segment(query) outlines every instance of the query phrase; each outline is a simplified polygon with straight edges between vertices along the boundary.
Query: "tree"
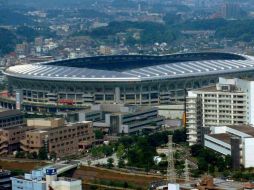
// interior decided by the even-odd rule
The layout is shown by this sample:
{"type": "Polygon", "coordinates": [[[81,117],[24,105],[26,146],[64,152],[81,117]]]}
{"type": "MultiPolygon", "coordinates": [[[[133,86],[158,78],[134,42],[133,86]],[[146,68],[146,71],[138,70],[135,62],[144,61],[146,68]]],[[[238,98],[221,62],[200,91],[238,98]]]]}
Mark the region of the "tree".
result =
{"type": "Polygon", "coordinates": [[[191,155],[195,157],[199,155],[203,149],[202,145],[196,144],[192,146],[191,147],[191,155]]]}
{"type": "Polygon", "coordinates": [[[103,147],[102,151],[105,156],[111,156],[113,153],[113,148],[111,146],[107,145],[103,145],[103,147]]]}
{"type": "Polygon", "coordinates": [[[38,157],[39,160],[44,160],[48,159],[47,152],[45,147],[41,147],[39,150],[38,157]]]}
{"type": "Polygon", "coordinates": [[[215,171],[215,166],[213,164],[209,164],[208,170],[210,174],[213,174],[215,171]]]}
{"type": "MultiPolygon", "coordinates": [[[[17,37],[9,30],[2,28],[0,28],[0,56],[7,54],[13,51],[14,51],[16,43],[17,43],[17,37]]],[[[0,19],[1,21],[1,16],[0,19]]]]}
{"type": "Polygon", "coordinates": [[[22,151],[18,151],[15,156],[17,158],[25,158],[26,156],[25,157],[25,152],[22,151]]]}
{"type": "Polygon", "coordinates": [[[226,168],[231,168],[232,164],[232,159],[230,155],[226,155],[225,158],[225,164],[226,168]]]}
{"type": "Polygon", "coordinates": [[[198,159],[198,169],[203,172],[206,172],[208,169],[208,164],[204,158],[200,157],[198,159]]]}
{"type": "Polygon", "coordinates": [[[180,130],[175,130],[173,134],[173,139],[172,139],[174,143],[181,143],[186,142],[187,138],[186,131],[186,129],[182,129],[180,130]]]}
{"type": "Polygon", "coordinates": [[[107,161],[107,166],[108,168],[112,168],[114,165],[113,166],[114,160],[113,158],[108,158],[107,161]]]}
{"type": "Polygon", "coordinates": [[[118,158],[122,158],[125,152],[125,149],[123,144],[119,144],[119,146],[117,148],[116,155],[118,158]]]}
{"type": "Polygon", "coordinates": [[[95,139],[103,139],[104,135],[102,131],[100,130],[94,130],[95,135],[95,139]]]}
{"type": "Polygon", "coordinates": [[[123,159],[119,159],[118,164],[119,169],[120,168],[124,168],[125,167],[125,163],[123,159]]]}
{"type": "Polygon", "coordinates": [[[56,160],[57,156],[56,152],[52,151],[54,152],[50,152],[50,159],[52,159],[56,160]]]}
{"type": "Polygon", "coordinates": [[[37,153],[35,152],[31,152],[33,153],[27,153],[27,158],[30,159],[37,159],[38,157],[37,153]]]}

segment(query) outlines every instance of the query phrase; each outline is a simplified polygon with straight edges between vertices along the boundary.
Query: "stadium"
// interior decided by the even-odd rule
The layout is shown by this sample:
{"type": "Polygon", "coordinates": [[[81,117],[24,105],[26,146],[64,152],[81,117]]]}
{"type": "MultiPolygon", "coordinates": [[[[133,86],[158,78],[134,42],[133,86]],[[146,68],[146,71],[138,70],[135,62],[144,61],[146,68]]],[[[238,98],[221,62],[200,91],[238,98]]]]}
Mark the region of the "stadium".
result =
{"type": "Polygon", "coordinates": [[[254,57],[230,53],[207,52],[197,53],[175,54],[160,56],[132,55],[103,56],[89,57],[56,61],[43,63],[12,66],[6,69],[4,73],[7,77],[9,85],[9,96],[15,97],[18,92],[23,102],[30,103],[80,106],[101,103],[123,103],[143,105],[166,105],[183,101],[186,89],[193,89],[215,84],[220,76],[246,78],[253,78],[254,68],[254,57]]]}

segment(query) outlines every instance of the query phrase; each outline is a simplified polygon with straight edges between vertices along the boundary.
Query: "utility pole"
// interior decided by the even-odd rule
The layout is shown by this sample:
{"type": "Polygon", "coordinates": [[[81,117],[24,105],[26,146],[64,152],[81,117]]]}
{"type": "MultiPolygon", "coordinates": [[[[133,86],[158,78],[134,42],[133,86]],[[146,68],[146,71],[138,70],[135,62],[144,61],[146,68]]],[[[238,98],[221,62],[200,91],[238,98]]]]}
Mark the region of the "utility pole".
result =
{"type": "Polygon", "coordinates": [[[185,163],[184,174],[185,181],[187,184],[190,180],[189,173],[188,161],[189,160],[185,159],[185,163]]]}
{"type": "Polygon", "coordinates": [[[174,152],[173,148],[172,135],[169,135],[168,138],[168,157],[167,155],[168,160],[167,175],[167,182],[171,184],[175,184],[176,182],[176,175],[175,171],[174,158],[174,152]]]}

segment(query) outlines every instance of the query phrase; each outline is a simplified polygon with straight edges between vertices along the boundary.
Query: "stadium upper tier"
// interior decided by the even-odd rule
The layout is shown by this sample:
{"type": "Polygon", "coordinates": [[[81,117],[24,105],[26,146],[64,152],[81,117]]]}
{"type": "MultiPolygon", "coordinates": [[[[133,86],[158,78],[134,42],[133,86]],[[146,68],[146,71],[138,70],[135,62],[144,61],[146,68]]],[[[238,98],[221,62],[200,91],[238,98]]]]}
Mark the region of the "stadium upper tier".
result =
{"type": "Polygon", "coordinates": [[[44,80],[59,81],[79,81],[100,82],[98,81],[107,82],[127,82],[146,81],[160,79],[173,79],[191,77],[232,73],[237,72],[254,70],[254,57],[229,53],[206,52],[204,53],[198,53],[176,54],[161,56],[128,55],[112,56],[102,56],[81,58],[34,64],[19,65],[10,67],[3,72],[8,76],[18,78],[44,80]]]}

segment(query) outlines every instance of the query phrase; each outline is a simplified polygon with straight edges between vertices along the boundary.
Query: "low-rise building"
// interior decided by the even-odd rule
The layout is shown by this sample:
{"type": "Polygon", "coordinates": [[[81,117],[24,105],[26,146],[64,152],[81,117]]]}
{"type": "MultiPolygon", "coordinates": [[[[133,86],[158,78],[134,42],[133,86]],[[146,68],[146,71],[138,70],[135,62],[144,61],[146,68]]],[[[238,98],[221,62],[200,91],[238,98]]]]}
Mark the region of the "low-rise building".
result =
{"type": "Polygon", "coordinates": [[[240,168],[240,165],[243,165],[245,168],[254,167],[254,128],[249,126],[243,125],[229,125],[227,126],[221,126],[211,127],[210,129],[210,133],[204,135],[204,146],[220,153],[224,155],[231,155],[233,162],[233,167],[236,168],[240,168]]]}
{"type": "Polygon", "coordinates": [[[25,138],[21,142],[21,149],[26,152],[32,153],[33,152],[39,153],[39,150],[44,147],[48,153],[48,154],[52,153],[56,153],[57,157],[62,157],[70,155],[77,154],[79,150],[83,150],[91,146],[94,140],[94,135],[92,127],[92,122],[88,121],[81,122],[75,123],[70,123],[63,126],[59,126],[57,125],[54,127],[34,129],[25,133],[25,138]]]}
{"type": "Polygon", "coordinates": [[[105,121],[109,126],[110,124],[110,133],[121,134],[119,133],[129,134],[138,133],[143,131],[146,130],[152,131],[157,130],[164,124],[164,118],[159,116],[158,113],[158,109],[154,107],[145,107],[131,106],[127,106],[121,108],[120,112],[109,113],[105,115],[105,121]]]}
{"type": "Polygon", "coordinates": [[[81,180],[73,179],[74,178],[59,177],[57,181],[52,181],[51,183],[51,187],[55,190],[81,190],[81,180]]]}
{"type": "Polygon", "coordinates": [[[20,150],[20,141],[25,138],[25,132],[32,129],[32,128],[24,126],[16,126],[12,127],[4,128],[0,129],[0,155],[13,153],[12,152],[20,150]]]}
{"type": "Polygon", "coordinates": [[[52,190],[50,189],[59,190],[82,190],[82,185],[81,180],[70,178],[61,177],[57,178],[57,170],[54,168],[49,168],[45,170],[34,170],[30,173],[27,173],[23,176],[19,176],[13,177],[11,178],[12,182],[12,190],[22,190],[20,189],[27,190],[52,190]]]}
{"type": "Polygon", "coordinates": [[[190,145],[202,142],[201,141],[202,136],[201,131],[201,127],[207,127],[225,125],[231,125],[254,124],[254,106],[252,105],[254,102],[254,81],[250,81],[239,79],[231,79],[219,78],[219,83],[215,86],[210,86],[208,87],[190,91],[188,92],[188,96],[186,102],[186,121],[187,127],[188,141],[190,145]]]}
{"type": "Polygon", "coordinates": [[[69,112],[63,114],[68,122],[74,122],[87,121],[91,121],[95,122],[104,120],[104,116],[103,111],[99,110],[95,110],[91,109],[92,110],[83,110],[79,111],[69,112]]]}
{"type": "Polygon", "coordinates": [[[67,114],[67,120],[74,121],[72,122],[82,121],[86,120],[95,122],[97,125],[96,129],[102,128],[101,130],[108,128],[109,134],[117,134],[126,133],[124,134],[132,133],[136,133],[140,132],[144,130],[156,130],[160,128],[164,123],[164,118],[159,116],[158,112],[158,108],[154,107],[118,104],[98,104],[92,106],[90,110],[84,110],[76,113],[72,112],[67,114]]]}

